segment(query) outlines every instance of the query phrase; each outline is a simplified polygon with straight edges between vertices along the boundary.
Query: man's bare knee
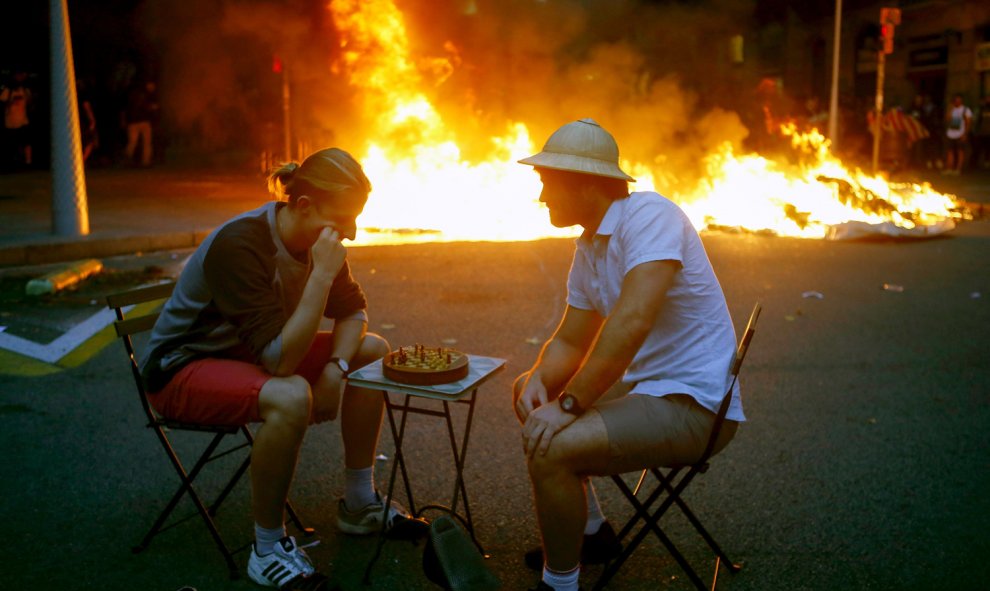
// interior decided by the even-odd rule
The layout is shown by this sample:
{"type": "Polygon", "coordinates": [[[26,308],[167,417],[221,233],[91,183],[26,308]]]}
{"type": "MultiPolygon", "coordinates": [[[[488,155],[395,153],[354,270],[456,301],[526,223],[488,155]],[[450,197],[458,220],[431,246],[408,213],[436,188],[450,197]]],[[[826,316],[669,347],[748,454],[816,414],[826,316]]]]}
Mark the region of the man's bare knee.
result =
{"type": "Polygon", "coordinates": [[[568,456],[569,450],[563,449],[564,445],[557,445],[555,450],[554,442],[552,442],[550,447],[545,454],[536,453],[528,459],[527,466],[531,480],[535,482],[552,479],[558,475],[572,473],[568,460],[568,456]]]}
{"type": "Polygon", "coordinates": [[[308,425],[312,406],[312,394],[310,385],[302,376],[293,375],[282,378],[273,378],[264,385],[259,395],[259,410],[263,418],[267,421],[284,421],[292,424],[304,426],[308,425]]]}
{"type": "Polygon", "coordinates": [[[526,372],[517,377],[512,386],[512,408],[519,422],[524,424],[524,419],[517,408],[517,404],[527,380],[529,376],[529,372],[526,372]]]}
{"type": "Polygon", "coordinates": [[[558,433],[551,442],[546,454],[536,454],[528,460],[528,468],[532,478],[553,478],[556,474],[567,473],[582,476],[601,473],[607,464],[610,454],[607,430],[601,417],[593,408],[577,421],[558,433]]]}
{"type": "Polygon", "coordinates": [[[385,356],[390,350],[390,345],[384,338],[374,333],[366,333],[359,348],[351,362],[352,368],[359,368],[385,356]]]}

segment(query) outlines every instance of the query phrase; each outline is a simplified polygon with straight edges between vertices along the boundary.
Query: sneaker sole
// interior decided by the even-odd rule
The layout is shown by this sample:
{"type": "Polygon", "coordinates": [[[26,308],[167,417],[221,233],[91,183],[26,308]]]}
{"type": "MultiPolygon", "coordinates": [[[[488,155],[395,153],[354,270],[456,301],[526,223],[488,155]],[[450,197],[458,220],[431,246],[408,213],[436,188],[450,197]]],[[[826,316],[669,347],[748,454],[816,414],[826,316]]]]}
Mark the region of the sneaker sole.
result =
{"type": "Polygon", "coordinates": [[[380,532],[381,530],[381,525],[365,526],[357,525],[338,520],[337,525],[338,530],[344,533],[352,535],[368,535],[380,532]]]}

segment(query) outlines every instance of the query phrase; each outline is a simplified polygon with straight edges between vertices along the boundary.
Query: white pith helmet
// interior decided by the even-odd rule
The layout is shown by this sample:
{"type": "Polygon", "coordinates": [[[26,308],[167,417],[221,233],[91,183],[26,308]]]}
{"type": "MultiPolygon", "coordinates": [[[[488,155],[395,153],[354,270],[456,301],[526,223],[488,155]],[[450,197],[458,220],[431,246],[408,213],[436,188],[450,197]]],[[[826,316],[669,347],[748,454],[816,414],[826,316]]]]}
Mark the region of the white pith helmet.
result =
{"type": "Polygon", "coordinates": [[[619,152],[617,143],[612,136],[591,118],[585,118],[564,125],[554,132],[547,141],[541,152],[518,161],[520,163],[550,169],[567,171],[632,181],[636,180],[621,170],[618,163],[619,152]]]}

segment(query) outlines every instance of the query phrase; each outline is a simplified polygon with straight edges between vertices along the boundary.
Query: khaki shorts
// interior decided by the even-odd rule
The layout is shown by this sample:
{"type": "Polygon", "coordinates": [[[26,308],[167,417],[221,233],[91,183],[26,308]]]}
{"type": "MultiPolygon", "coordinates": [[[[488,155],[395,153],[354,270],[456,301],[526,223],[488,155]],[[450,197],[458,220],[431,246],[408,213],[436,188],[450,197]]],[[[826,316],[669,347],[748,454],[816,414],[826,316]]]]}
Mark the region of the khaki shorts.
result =
{"type": "MultiPolygon", "coordinates": [[[[603,419],[607,429],[610,451],[608,473],[614,474],[655,467],[689,464],[698,460],[706,447],[716,415],[698,404],[692,397],[682,394],[674,394],[661,397],[639,394],[631,394],[600,402],[594,406],[603,419]]],[[[735,434],[739,423],[729,420],[725,420],[713,451],[713,455],[725,447],[735,434]]]]}

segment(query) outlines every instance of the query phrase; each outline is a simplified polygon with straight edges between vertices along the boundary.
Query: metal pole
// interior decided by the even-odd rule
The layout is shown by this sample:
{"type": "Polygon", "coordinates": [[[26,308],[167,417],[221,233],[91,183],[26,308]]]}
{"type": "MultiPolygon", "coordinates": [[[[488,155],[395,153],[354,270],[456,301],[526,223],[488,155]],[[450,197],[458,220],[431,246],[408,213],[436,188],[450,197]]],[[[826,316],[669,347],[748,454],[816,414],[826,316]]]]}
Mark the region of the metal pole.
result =
{"type": "Polygon", "coordinates": [[[874,136],[872,166],[874,174],[878,174],[879,170],[878,164],[879,158],[880,137],[883,131],[881,119],[883,114],[884,90],[885,53],[882,47],[878,53],[877,81],[874,124],[874,136]]]}
{"type": "Polygon", "coordinates": [[[282,88],[283,110],[284,142],[284,162],[292,161],[291,136],[290,99],[290,88],[289,81],[288,66],[284,64],[282,72],[282,79],[283,83],[282,88]]]}
{"type": "Polygon", "coordinates": [[[836,0],[835,9],[832,73],[829,115],[829,128],[828,133],[831,144],[831,149],[834,153],[838,144],[838,122],[839,118],[838,95],[841,31],[842,0],[836,0]]]}
{"type": "Polygon", "coordinates": [[[51,163],[52,185],[52,224],[54,234],[62,236],[80,236],[90,234],[84,166],[82,152],[74,67],[68,11],[66,0],[50,0],[51,97],[51,123],[52,157],[51,163]]]}

